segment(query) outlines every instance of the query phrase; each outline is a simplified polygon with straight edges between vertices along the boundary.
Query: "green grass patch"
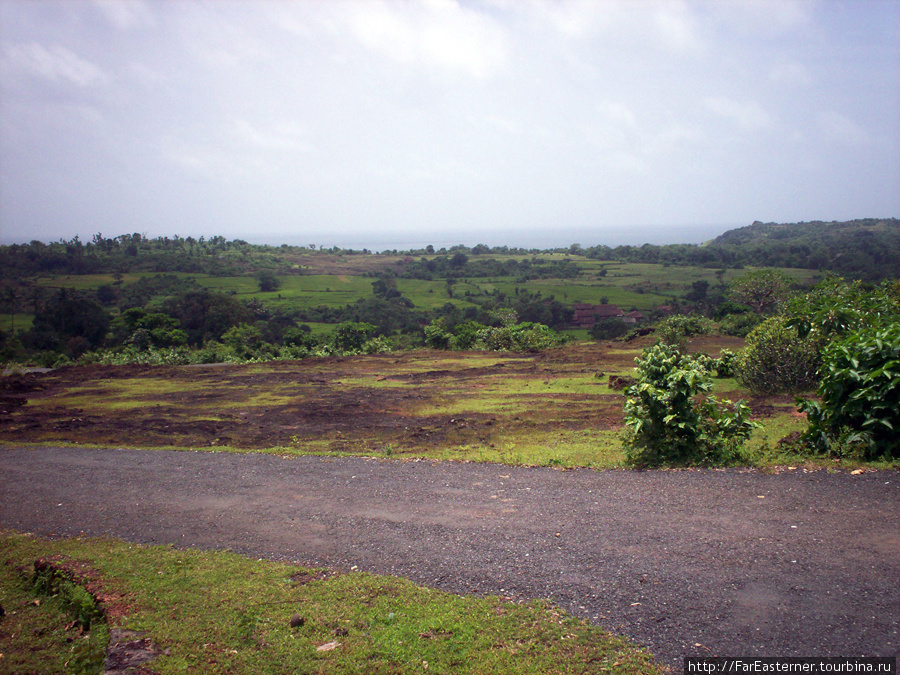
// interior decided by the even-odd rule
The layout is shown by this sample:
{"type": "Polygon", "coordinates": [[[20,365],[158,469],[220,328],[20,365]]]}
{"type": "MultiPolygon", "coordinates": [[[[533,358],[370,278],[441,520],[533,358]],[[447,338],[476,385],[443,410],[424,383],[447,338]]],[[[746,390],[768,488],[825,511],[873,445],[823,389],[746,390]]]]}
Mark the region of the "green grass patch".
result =
{"type": "Polygon", "coordinates": [[[146,666],[162,675],[186,672],[221,673],[486,673],[662,673],[645,652],[597,627],[569,616],[545,601],[515,603],[496,597],[457,596],[417,586],[405,580],[356,572],[341,574],[249,558],[230,553],[139,546],[111,540],[79,539],[49,541],[9,532],[0,535],[0,559],[4,564],[0,578],[5,608],[23,612],[29,630],[9,631],[5,622],[0,637],[0,672],[60,673],[71,656],[71,646],[64,641],[49,639],[39,645],[39,658],[30,653],[32,626],[46,626],[46,636],[55,637],[64,616],[29,603],[30,598],[12,567],[29,568],[38,557],[54,555],[90,570],[127,611],[110,618],[115,627],[145,632],[163,654],[146,666]]]}

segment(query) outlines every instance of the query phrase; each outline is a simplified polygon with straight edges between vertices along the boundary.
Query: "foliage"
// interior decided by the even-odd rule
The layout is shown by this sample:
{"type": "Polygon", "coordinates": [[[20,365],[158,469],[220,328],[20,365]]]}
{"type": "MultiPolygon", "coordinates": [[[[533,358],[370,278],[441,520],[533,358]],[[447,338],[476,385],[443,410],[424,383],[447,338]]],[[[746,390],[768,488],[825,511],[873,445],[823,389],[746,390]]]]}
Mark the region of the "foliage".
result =
{"type": "Polygon", "coordinates": [[[504,351],[520,352],[537,351],[562,345],[567,340],[548,326],[532,322],[517,323],[515,312],[507,309],[495,311],[493,315],[500,325],[488,326],[472,321],[463,322],[456,327],[455,332],[447,327],[447,321],[443,318],[437,319],[424,328],[426,346],[438,349],[504,351]]]}
{"type": "Polygon", "coordinates": [[[719,358],[714,360],[713,367],[716,372],[716,377],[721,378],[730,378],[734,376],[734,372],[735,362],[737,358],[737,354],[729,349],[722,349],[719,358]]]}
{"type": "Polygon", "coordinates": [[[547,326],[542,324],[526,322],[511,325],[507,324],[494,327],[486,327],[478,331],[475,348],[496,351],[508,351],[517,352],[538,351],[558,346],[564,342],[564,338],[547,326]]]}
{"type": "Polygon", "coordinates": [[[876,326],[887,325],[900,320],[900,295],[896,293],[898,285],[896,281],[887,281],[874,288],[859,281],[849,283],[837,276],[829,275],[807,293],[793,300],[784,310],[791,326],[795,326],[802,338],[811,334],[823,340],[839,339],[848,333],[866,326],[876,326]]]}
{"type": "Polygon", "coordinates": [[[900,276],[900,218],[869,218],[842,222],[824,222],[818,221],[783,224],[755,222],[751,225],[726,232],[703,247],[713,256],[732,265],[738,263],[746,265],[788,267],[823,270],[830,270],[836,273],[868,280],[875,280],[900,276]]]}
{"type": "Polygon", "coordinates": [[[672,315],[661,322],[658,326],[655,333],[661,343],[676,346],[683,349],[685,342],[688,337],[710,333],[712,329],[712,321],[697,315],[672,315]]]}
{"type": "Polygon", "coordinates": [[[146,349],[150,347],[165,347],[186,345],[187,341],[187,333],[181,329],[179,320],[161,312],[149,312],[142,308],[131,308],[123,312],[112,320],[106,343],[134,345],[138,349],[146,349]]]}
{"type": "Polygon", "coordinates": [[[629,331],[629,325],[620,319],[614,318],[603,318],[597,319],[589,331],[589,335],[595,340],[610,340],[615,339],[624,335],[629,331]]]}
{"type": "Polygon", "coordinates": [[[766,394],[801,392],[814,388],[818,382],[817,371],[821,363],[821,342],[810,335],[801,338],[796,329],[789,325],[789,320],[783,316],[777,316],[766,320],[750,332],[745,345],[734,362],[735,379],[753,393],[766,394]]]}
{"type": "Polygon", "coordinates": [[[163,306],[163,310],[178,321],[187,334],[189,344],[198,345],[210,340],[219,340],[230,328],[253,320],[253,314],[249,308],[228,295],[206,289],[188,292],[170,299],[163,306]]]}
{"type": "Polygon", "coordinates": [[[760,316],[752,312],[736,313],[728,314],[721,319],[719,323],[719,330],[722,334],[737,337],[746,337],[754,328],[760,324],[762,320],[760,316]]]}
{"type": "Polygon", "coordinates": [[[478,321],[468,320],[456,326],[455,333],[450,341],[450,348],[456,350],[468,350],[475,349],[479,334],[483,330],[488,327],[478,321]]]}
{"type": "Polygon", "coordinates": [[[737,303],[745,305],[749,307],[758,314],[772,314],[790,295],[792,285],[796,282],[793,278],[778,270],[772,269],[758,269],[736,279],[730,284],[729,293],[730,298],[737,303]]]}
{"type": "Polygon", "coordinates": [[[269,269],[263,269],[258,272],[256,276],[260,292],[273,292],[279,289],[281,285],[281,282],[275,272],[269,269]]]}
{"type": "Polygon", "coordinates": [[[56,350],[67,350],[77,356],[90,348],[100,344],[107,332],[110,322],[109,315],[100,304],[82,294],[64,288],[38,305],[31,330],[25,338],[31,345],[39,349],[56,350]]]}
{"type": "MultiPolygon", "coordinates": [[[[260,356],[260,351],[264,344],[262,332],[257,326],[244,323],[231,328],[222,335],[222,343],[228,347],[239,359],[246,359],[260,356]]],[[[273,353],[269,350],[269,354],[273,353]]]]}
{"type": "Polygon", "coordinates": [[[748,437],[756,424],[749,421],[749,408],[742,402],[720,401],[708,394],[712,387],[710,373],[693,358],[683,354],[674,345],[656,344],[643,352],[636,360],[638,382],[629,388],[624,410],[626,427],[625,444],[628,461],[635,466],[684,465],[720,465],[739,460],[741,445],[748,437]]]}
{"type": "Polygon", "coordinates": [[[837,447],[851,448],[856,446],[862,449],[865,458],[900,457],[900,324],[895,323],[883,328],[864,326],[829,346],[825,353],[821,381],[817,393],[822,402],[800,400],[800,409],[807,414],[809,426],[804,438],[817,450],[832,455],[837,447]]]}
{"type": "Polygon", "coordinates": [[[330,339],[331,345],[335,351],[346,353],[352,353],[361,351],[366,341],[373,337],[376,331],[376,326],[368,323],[360,322],[347,322],[338,326],[333,332],[330,339]]]}
{"type": "Polygon", "coordinates": [[[439,317],[431,322],[424,330],[426,346],[435,349],[440,349],[445,350],[450,348],[450,342],[454,335],[447,329],[446,321],[443,317],[439,317]]]}

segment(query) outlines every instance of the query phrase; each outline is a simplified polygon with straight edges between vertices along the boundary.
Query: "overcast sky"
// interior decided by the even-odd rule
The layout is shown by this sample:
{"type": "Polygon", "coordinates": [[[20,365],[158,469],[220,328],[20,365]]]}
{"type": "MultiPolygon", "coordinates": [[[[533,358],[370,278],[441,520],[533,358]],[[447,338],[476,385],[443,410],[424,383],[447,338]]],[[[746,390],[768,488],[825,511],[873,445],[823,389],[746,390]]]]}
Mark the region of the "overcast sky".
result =
{"type": "Polygon", "coordinates": [[[757,220],[783,222],[900,216],[900,3],[895,0],[716,0],[485,0],[359,1],[0,0],[0,239],[4,243],[141,232],[151,236],[223,236],[256,241],[353,245],[381,242],[521,243],[537,234],[569,244],[701,241],[705,236],[757,220]]]}

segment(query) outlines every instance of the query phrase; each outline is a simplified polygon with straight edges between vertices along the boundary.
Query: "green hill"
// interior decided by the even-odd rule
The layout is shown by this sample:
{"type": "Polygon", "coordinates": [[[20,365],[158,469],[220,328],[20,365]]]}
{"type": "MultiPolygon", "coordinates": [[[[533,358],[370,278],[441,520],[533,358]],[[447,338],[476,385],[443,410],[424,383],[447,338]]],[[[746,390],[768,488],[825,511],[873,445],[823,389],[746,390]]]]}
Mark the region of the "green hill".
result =
{"type": "Polygon", "coordinates": [[[900,276],[900,219],[894,218],[878,219],[870,218],[842,222],[834,221],[830,222],[816,221],[784,224],[755,222],[748,226],[729,231],[704,245],[724,261],[757,266],[792,267],[833,271],[846,277],[873,280],[900,276]]]}

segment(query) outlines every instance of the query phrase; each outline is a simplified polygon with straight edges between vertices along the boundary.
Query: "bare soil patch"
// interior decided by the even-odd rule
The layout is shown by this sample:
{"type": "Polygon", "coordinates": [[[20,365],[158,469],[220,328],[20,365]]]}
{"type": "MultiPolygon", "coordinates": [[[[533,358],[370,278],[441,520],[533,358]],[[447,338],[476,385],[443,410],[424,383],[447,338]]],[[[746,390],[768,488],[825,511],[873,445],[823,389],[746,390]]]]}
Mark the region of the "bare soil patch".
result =
{"type": "Polygon", "coordinates": [[[446,442],[462,445],[490,442],[496,430],[512,433],[518,428],[605,429],[622,425],[622,398],[604,389],[605,380],[596,379],[596,393],[556,391],[554,383],[595,373],[631,372],[634,357],[617,347],[578,344],[544,353],[528,355],[420,351],[403,354],[317,359],[249,365],[222,365],[179,367],[120,366],[82,366],[62,368],[48,373],[10,376],[0,380],[0,403],[6,402],[0,415],[0,440],[189,447],[228,446],[251,449],[283,447],[314,441],[332,450],[377,449],[389,444],[401,451],[446,442]],[[439,409],[464,408],[473,395],[485,399],[480,409],[444,414],[439,409]],[[504,386],[529,383],[532,388],[503,393],[504,386]]]}

